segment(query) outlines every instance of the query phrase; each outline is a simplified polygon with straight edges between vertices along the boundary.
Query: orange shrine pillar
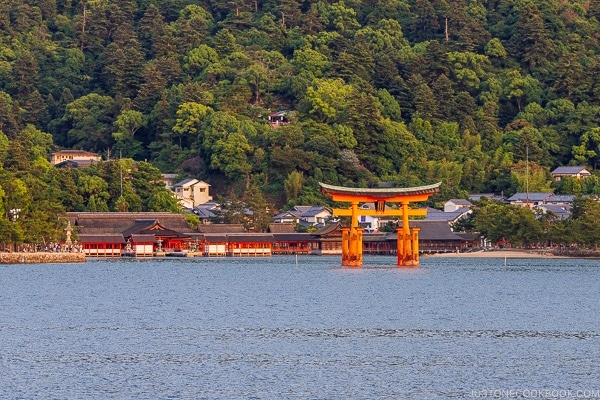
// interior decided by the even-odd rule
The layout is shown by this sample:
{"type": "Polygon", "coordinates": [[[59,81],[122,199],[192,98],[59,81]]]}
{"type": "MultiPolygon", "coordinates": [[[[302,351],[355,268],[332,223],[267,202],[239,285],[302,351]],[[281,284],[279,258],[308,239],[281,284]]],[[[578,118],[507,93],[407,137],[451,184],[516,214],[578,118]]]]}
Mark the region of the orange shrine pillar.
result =
{"type": "Polygon", "coordinates": [[[358,202],[351,202],[351,218],[352,220],[350,228],[342,228],[342,266],[358,267],[362,266],[363,247],[362,238],[364,228],[360,228],[358,222],[358,202]]]}
{"type": "Polygon", "coordinates": [[[401,201],[402,215],[402,227],[397,229],[398,238],[397,241],[397,248],[398,266],[419,266],[419,255],[418,234],[419,228],[413,228],[412,233],[409,224],[409,211],[408,207],[409,203],[408,201],[401,201]]]}

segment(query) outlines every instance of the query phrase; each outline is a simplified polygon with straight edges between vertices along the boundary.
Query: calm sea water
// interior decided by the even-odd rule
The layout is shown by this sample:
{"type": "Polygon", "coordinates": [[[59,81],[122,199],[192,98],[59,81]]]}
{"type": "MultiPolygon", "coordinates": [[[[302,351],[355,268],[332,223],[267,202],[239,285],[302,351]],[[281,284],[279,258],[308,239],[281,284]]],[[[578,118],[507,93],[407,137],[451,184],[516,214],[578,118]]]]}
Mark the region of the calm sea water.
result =
{"type": "Polygon", "coordinates": [[[367,257],[363,269],[341,269],[339,257],[292,256],[257,259],[177,259],[90,261],[84,264],[0,265],[0,399],[432,399],[521,397],[526,398],[600,398],[600,260],[554,259],[498,259],[423,258],[420,268],[406,269],[394,267],[394,257],[367,257]]]}

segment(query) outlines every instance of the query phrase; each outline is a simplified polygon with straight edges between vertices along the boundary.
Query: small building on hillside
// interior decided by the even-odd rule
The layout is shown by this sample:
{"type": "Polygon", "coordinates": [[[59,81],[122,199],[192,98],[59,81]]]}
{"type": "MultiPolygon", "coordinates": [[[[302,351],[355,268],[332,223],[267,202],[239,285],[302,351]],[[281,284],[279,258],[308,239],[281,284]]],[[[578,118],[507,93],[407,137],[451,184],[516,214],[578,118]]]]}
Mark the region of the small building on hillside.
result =
{"type": "Polygon", "coordinates": [[[547,199],[546,199],[545,203],[546,205],[550,205],[571,206],[572,205],[576,196],[574,195],[560,195],[554,194],[547,199]]]}
{"type": "Polygon", "coordinates": [[[210,196],[210,185],[205,182],[190,178],[179,182],[173,185],[173,189],[182,206],[187,209],[193,209],[199,205],[206,203],[212,200],[212,196],[210,196]]]}
{"type": "Polygon", "coordinates": [[[292,209],[282,212],[274,217],[274,223],[284,223],[297,225],[314,226],[324,226],[327,221],[332,217],[332,211],[328,208],[324,206],[294,206],[292,209]]]}
{"type": "Polygon", "coordinates": [[[101,158],[98,154],[89,152],[82,150],[63,150],[50,154],[50,163],[57,167],[71,167],[75,168],[82,167],[86,167],[94,163],[100,162],[101,158]]]}
{"type": "Polygon", "coordinates": [[[268,122],[272,129],[273,128],[277,128],[281,126],[286,125],[290,123],[288,116],[288,112],[284,110],[283,110],[275,112],[271,112],[268,117],[268,122]]]}
{"type": "Polygon", "coordinates": [[[582,179],[588,177],[592,175],[590,171],[584,167],[580,166],[560,166],[551,172],[552,177],[554,181],[560,181],[564,177],[569,177],[577,179],[582,179]]]}
{"type": "Polygon", "coordinates": [[[502,195],[498,195],[491,193],[476,193],[474,194],[469,194],[468,199],[472,202],[476,201],[474,202],[480,201],[486,199],[490,201],[496,201],[502,203],[506,203],[506,198],[502,195]]]}
{"type": "Polygon", "coordinates": [[[164,184],[167,189],[175,191],[174,190],[174,186],[176,182],[175,182],[179,174],[167,173],[166,174],[162,174],[164,184]]]}
{"type": "Polygon", "coordinates": [[[204,225],[213,223],[216,219],[218,215],[217,215],[220,210],[220,206],[213,201],[210,201],[199,205],[195,207],[192,211],[200,220],[200,224],[204,225]]]}
{"type": "Polygon", "coordinates": [[[426,221],[443,221],[451,225],[457,222],[461,219],[466,217],[473,212],[469,207],[460,208],[454,211],[448,212],[442,211],[434,208],[428,207],[427,210],[427,214],[424,219],[426,221]]]}
{"type": "Polygon", "coordinates": [[[571,215],[571,205],[560,205],[546,204],[539,207],[546,215],[551,213],[555,215],[558,219],[563,220],[569,218],[571,215]]]}
{"type": "Polygon", "coordinates": [[[519,192],[509,198],[508,201],[511,205],[514,205],[522,207],[527,207],[532,208],[544,204],[554,194],[549,192],[519,192]]]}
{"type": "Polygon", "coordinates": [[[297,225],[300,221],[301,216],[299,212],[296,210],[292,209],[290,210],[284,211],[274,216],[274,219],[275,223],[280,224],[288,224],[297,225]]]}
{"type": "Polygon", "coordinates": [[[465,208],[470,209],[473,205],[473,204],[467,200],[463,199],[450,199],[444,203],[444,212],[454,212],[465,208]]]}

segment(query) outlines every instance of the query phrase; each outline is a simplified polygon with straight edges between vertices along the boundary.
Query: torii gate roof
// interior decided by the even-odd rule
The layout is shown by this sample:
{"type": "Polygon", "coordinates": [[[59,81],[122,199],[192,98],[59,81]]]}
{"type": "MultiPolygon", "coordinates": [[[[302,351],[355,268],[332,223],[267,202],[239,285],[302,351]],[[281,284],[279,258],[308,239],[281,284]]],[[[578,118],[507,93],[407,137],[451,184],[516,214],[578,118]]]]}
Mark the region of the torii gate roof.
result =
{"type": "Polygon", "coordinates": [[[438,193],[441,182],[429,185],[423,186],[403,188],[353,188],[330,185],[319,182],[322,192],[329,195],[334,201],[353,202],[351,201],[366,202],[370,202],[383,200],[388,202],[425,201],[433,194],[438,193]]]}

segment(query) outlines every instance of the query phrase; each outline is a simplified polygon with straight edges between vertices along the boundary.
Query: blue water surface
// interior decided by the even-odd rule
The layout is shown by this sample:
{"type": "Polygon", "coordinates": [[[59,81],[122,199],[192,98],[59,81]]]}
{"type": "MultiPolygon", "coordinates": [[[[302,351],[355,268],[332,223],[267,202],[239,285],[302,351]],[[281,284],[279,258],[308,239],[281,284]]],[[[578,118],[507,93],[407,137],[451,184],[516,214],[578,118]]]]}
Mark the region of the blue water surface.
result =
{"type": "Polygon", "coordinates": [[[574,398],[584,393],[594,395],[600,388],[600,316],[599,311],[600,261],[573,259],[496,259],[422,258],[420,268],[397,268],[393,257],[366,256],[364,268],[341,268],[339,257],[278,256],[269,258],[230,258],[93,260],[80,264],[0,265],[0,399],[396,399],[479,398],[490,393],[526,398],[537,390],[553,390],[574,398]]]}

